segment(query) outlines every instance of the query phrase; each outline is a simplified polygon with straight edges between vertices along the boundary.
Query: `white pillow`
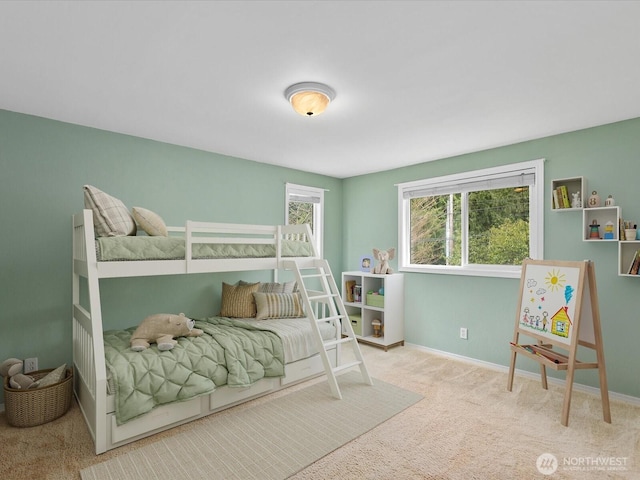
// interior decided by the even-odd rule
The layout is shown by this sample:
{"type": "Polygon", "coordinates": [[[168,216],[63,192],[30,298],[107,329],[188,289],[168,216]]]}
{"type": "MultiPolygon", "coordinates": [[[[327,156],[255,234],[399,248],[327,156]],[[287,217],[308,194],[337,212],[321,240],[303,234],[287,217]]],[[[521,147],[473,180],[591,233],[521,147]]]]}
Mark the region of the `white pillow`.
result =
{"type": "Polygon", "coordinates": [[[140,207],[133,207],[132,209],[134,221],[150,236],[168,236],[168,233],[166,225],[162,218],[157,214],[147,209],[140,207]]]}
{"type": "Polygon", "coordinates": [[[136,224],[132,216],[123,202],[116,198],[109,195],[95,187],[90,185],[84,185],[84,200],[85,208],[93,210],[94,227],[96,235],[102,237],[135,235],[137,231],[136,224]]]}

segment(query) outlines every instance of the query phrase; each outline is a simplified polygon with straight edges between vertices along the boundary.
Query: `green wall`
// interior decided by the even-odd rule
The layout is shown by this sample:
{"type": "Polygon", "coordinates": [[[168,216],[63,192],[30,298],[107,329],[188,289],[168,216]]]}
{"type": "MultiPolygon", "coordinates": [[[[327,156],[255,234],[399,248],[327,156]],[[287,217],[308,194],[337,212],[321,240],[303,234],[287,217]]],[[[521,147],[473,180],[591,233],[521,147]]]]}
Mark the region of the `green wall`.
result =
{"type": "MultiPolygon", "coordinates": [[[[352,270],[357,269],[360,256],[371,252],[373,247],[386,248],[397,245],[398,213],[396,184],[409,181],[541,158],[545,158],[545,188],[548,193],[552,179],[585,176],[589,191],[596,189],[603,199],[611,193],[622,208],[622,218],[640,223],[640,161],[640,118],[622,122],[403,168],[391,169],[385,172],[350,178],[344,181],[344,205],[358,205],[344,210],[344,268],[352,270]]],[[[430,348],[508,366],[519,291],[519,280],[451,275],[405,273],[405,341],[430,348]],[[468,340],[459,339],[459,327],[469,328],[468,340]]],[[[640,361],[640,350],[636,347],[640,332],[640,278],[617,277],[617,243],[582,242],[582,216],[580,212],[550,212],[550,194],[545,197],[545,258],[561,260],[592,259],[595,263],[609,390],[640,398],[640,386],[636,371],[640,361]]],[[[583,370],[576,373],[576,382],[597,387],[597,370],[583,370]]],[[[538,365],[520,356],[516,367],[539,372],[538,365]]]]}
{"type": "MultiPolygon", "coordinates": [[[[83,209],[83,184],[92,184],[120,199],[128,206],[142,206],[157,212],[170,225],[183,225],[186,219],[237,223],[276,224],[284,222],[285,183],[290,182],[328,189],[325,198],[325,255],[335,272],[340,272],[342,257],[342,181],[333,178],[249,161],[143,139],[0,110],[0,223],[2,230],[0,257],[0,359],[39,357],[39,368],[52,368],[64,362],[71,363],[71,215],[83,209]]],[[[148,314],[163,312],[184,312],[197,318],[218,313],[221,280],[271,279],[269,272],[228,274],[161,277],[101,281],[105,325],[111,328],[136,325],[148,314]]]]}
{"type": "MultiPolygon", "coordinates": [[[[83,208],[82,185],[90,183],[123,200],[129,206],[142,206],[158,212],[169,225],[182,225],[186,219],[265,224],[282,223],[284,216],[284,187],[285,181],[326,188],[325,253],[335,272],[357,269],[359,258],[374,248],[397,247],[397,194],[396,183],[546,157],[545,187],[555,178],[586,176],[589,190],[596,189],[603,197],[613,194],[626,219],[640,221],[640,201],[637,194],[640,175],[640,119],[632,120],[394,170],[391,158],[389,171],[342,180],[0,110],[0,223],[3,227],[0,259],[0,358],[38,356],[41,369],[71,361],[71,214],[83,208]]],[[[519,285],[518,280],[412,273],[406,274],[406,342],[508,366],[519,285]],[[469,328],[469,340],[460,340],[457,335],[461,326],[469,328]]],[[[636,369],[640,362],[640,351],[634,347],[640,331],[638,318],[640,279],[617,277],[617,244],[581,242],[582,219],[579,212],[550,212],[548,198],[545,207],[545,259],[595,260],[609,387],[616,392],[640,398],[636,369]]],[[[221,280],[270,278],[267,272],[102,280],[105,326],[112,328],[137,324],[147,314],[162,311],[182,311],[194,317],[216,314],[221,280]]],[[[577,372],[576,382],[597,386],[596,371],[577,372]]],[[[518,367],[537,372],[537,365],[519,358],[518,367]]]]}

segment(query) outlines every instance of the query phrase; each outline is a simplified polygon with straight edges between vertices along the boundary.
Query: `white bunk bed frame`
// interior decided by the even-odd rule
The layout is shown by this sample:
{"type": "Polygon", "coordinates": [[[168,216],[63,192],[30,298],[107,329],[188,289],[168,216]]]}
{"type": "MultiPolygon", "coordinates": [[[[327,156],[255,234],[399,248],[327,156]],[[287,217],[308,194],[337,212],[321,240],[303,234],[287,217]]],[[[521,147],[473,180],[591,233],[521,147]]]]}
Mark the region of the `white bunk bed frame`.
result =
{"type": "MultiPolygon", "coordinates": [[[[259,270],[278,270],[297,265],[301,268],[313,267],[320,258],[313,244],[309,225],[292,225],[272,226],[198,222],[187,221],[185,227],[168,227],[170,234],[184,236],[186,254],[183,260],[112,261],[97,262],[92,210],[87,209],[73,216],[73,342],[74,392],[95,444],[97,454],[154,434],[324,373],[323,360],[319,354],[285,365],[285,378],[264,378],[247,388],[220,387],[210,394],[185,401],[161,406],[146,414],[122,425],[116,425],[113,398],[107,395],[107,381],[100,296],[100,279],[148,276],[259,270]],[[192,245],[202,243],[268,243],[276,246],[276,256],[272,258],[192,259],[192,245]],[[284,238],[310,240],[314,254],[310,257],[282,257],[280,245],[284,238]],[[84,308],[80,303],[80,286],[82,277],[86,278],[89,308],[84,308]]],[[[323,318],[333,321],[327,299],[319,295],[312,303],[316,319],[323,318]]],[[[332,366],[340,365],[341,328],[337,321],[335,345],[326,351],[332,366]]]]}

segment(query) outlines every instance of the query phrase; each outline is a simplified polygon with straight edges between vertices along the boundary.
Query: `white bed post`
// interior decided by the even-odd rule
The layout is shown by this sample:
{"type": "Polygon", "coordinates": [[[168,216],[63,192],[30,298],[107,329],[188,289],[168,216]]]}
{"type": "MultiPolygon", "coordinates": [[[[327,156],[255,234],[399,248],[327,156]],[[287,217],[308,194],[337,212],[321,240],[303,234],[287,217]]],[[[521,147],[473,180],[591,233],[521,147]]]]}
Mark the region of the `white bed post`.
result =
{"type": "Polygon", "coordinates": [[[84,210],[81,220],[79,215],[74,219],[73,256],[73,360],[77,377],[75,390],[80,406],[94,437],[96,454],[107,451],[107,405],[106,368],[103,335],[97,262],[92,214],[91,210],[84,210]],[[80,305],[80,275],[87,278],[89,305],[89,312],[80,305]]]}

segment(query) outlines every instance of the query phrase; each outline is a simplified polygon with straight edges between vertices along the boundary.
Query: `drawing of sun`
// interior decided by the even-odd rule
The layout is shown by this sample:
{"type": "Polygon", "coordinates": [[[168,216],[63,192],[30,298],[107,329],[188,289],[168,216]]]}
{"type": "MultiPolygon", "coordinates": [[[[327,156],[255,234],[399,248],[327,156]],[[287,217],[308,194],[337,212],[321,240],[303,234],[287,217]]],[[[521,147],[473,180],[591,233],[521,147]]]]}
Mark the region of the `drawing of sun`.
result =
{"type": "Polygon", "coordinates": [[[550,291],[556,291],[564,287],[566,280],[565,275],[559,271],[555,269],[549,272],[545,278],[545,283],[550,291]]]}

